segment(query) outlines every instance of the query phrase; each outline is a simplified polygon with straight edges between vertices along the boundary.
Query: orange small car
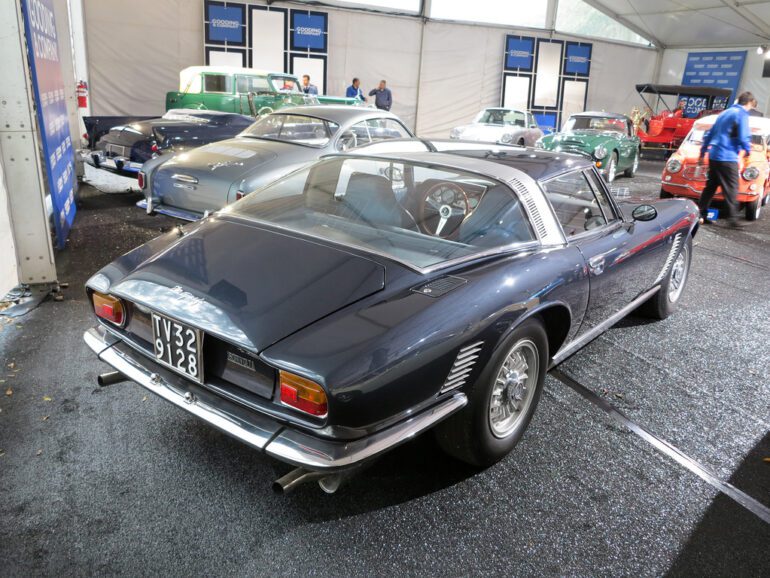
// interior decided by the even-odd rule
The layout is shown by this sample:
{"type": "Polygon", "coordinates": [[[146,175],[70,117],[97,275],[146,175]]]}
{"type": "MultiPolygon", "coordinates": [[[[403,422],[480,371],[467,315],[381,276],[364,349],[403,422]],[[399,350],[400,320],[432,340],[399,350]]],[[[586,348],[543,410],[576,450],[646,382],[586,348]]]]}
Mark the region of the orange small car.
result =
{"type": "MultiPolygon", "coordinates": [[[[698,161],[703,135],[712,127],[718,115],[711,115],[697,120],[677,151],[669,158],[662,172],[660,198],[685,197],[697,200],[705,187],[708,175],[707,156],[705,164],[699,166],[698,161]]],[[[739,160],[740,177],[737,201],[744,206],[746,219],[752,221],[759,218],[761,207],[767,204],[770,192],[770,119],[752,116],[748,119],[751,135],[751,152],[747,158],[743,152],[739,160]]],[[[724,201],[720,186],[714,198],[717,201],[724,201]]]]}

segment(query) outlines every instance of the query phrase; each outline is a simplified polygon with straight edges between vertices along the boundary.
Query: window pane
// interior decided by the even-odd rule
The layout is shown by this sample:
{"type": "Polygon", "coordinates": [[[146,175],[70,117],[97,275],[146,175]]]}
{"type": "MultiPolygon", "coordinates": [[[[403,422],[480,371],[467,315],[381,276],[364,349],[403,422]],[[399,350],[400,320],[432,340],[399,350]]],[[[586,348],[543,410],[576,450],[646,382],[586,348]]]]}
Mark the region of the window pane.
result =
{"type": "Polygon", "coordinates": [[[617,21],[591,6],[582,0],[559,0],[555,26],[557,31],[565,32],[601,38],[605,38],[646,45],[651,45],[650,41],[644,38],[617,21]]]}
{"type": "Polygon", "coordinates": [[[236,77],[236,90],[238,93],[245,94],[251,92],[258,93],[271,91],[267,78],[256,76],[239,76],[236,77]]]}
{"type": "Polygon", "coordinates": [[[617,216],[611,204],[604,191],[604,187],[602,186],[601,179],[593,170],[587,172],[589,180],[592,183],[595,194],[607,220],[612,221],[616,220],[617,216]]]}
{"type": "Polygon", "coordinates": [[[204,76],[204,88],[205,92],[219,92],[232,93],[232,77],[228,75],[208,74],[204,76]]]}
{"type": "Polygon", "coordinates": [[[358,158],[333,158],[324,160],[251,194],[227,210],[338,243],[374,251],[420,267],[427,267],[453,259],[467,257],[496,247],[514,247],[535,239],[519,198],[506,185],[455,169],[362,157],[358,158]]]}
{"type": "Polygon", "coordinates": [[[275,140],[316,147],[324,147],[339,127],[334,123],[308,116],[281,114],[271,114],[261,118],[242,133],[242,136],[275,140]]]}
{"type": "Polygon", "coordinates": [[[582,172],[573,172],[550,180],[543,183],[543,187],[558,219],[562,226],[567,237],[573,236],[606,224],[604,216],[591,187],[582,172]]]}
{"type": "Polygon", "coordinates": [[[401,124],[391,119],[371,119],[367,121],[369,131],[369,135],[372,141],[375,142],[389,139],[408,138],[411,136],[401,124]]]}
{"type": "Polygon", "coordinates": [[[473,2],[453,0],[432,0],[429,18],[431,18],[521,26],[540,28],[545,28],[548,0],[480,0],[474,0],[473,2]]]}

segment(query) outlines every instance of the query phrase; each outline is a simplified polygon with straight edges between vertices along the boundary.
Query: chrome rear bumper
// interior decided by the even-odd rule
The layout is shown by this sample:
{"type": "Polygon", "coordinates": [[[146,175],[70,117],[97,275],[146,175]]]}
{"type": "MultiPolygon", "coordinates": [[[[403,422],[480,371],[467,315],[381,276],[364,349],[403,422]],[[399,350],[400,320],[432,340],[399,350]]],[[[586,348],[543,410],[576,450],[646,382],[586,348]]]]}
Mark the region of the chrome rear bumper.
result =
{"type": "Polygon", "coordinates": [[[467,397],[461,392],[455,393],[436,405],[388,428],[361,439],[340,441],[320,438],[286,425],[276,420],[218,396],[206,388],[177,375],[137,352],[98,325],[85,332],[84,340],[100,359],[143,387],[237,439],[277,459],[309,470],[330,472],[350,468],[408,441],[466,405],[467,397]]]}
{"type": "Polygon", "coordinates": [[[96,168],[104,169],[109,171],[136,174],[142,169],[143,163],[132,162],[128,158],[116,156],[117,157],[106,157],[102,151],[80,150],[81,159],[86,163],[96,168]]]}
{"type": "MultiPolygon", "coordinates": [[[[204,217],[202,215],[189,211],[160,204],[152,204],[152,210],[148,212],[161,214],[186,221],[196,221],[204,217]]],[[[147,198],[137,201],[136,206],[146,211],[147,211],[148,205],[147,198]]]]}

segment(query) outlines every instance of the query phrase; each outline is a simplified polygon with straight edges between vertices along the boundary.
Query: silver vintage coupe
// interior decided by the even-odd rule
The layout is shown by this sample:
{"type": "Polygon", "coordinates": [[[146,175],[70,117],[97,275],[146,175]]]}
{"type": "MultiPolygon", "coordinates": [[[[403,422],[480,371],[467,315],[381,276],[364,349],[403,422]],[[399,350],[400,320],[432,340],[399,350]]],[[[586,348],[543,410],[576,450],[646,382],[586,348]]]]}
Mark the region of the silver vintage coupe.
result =
{"type": "Polygon", "coordinates": [[[234,138],[213,143],[167,158],[160,157],[145,164],[138,182],[146,197],[137,204],[149,213],[160,213],[186,220],[195,220],[220,209],[247,194],[329,153],[350,151],[364,145],[396,139],[415,138],[397,116],[382,110],[344,106],[325,106],[321,105],[284,108],[261,118],[234,138]]]}
{"type": "Polygon", "coordinates": [[[534,117],[530,112],[506,108],[488,108],[481,111],[470,124],[453,128],[450,132],[450,138],[455,139],[493,143],[511,144],[522,146],[534,146],[535,142],[544,135],[534,117]]]}

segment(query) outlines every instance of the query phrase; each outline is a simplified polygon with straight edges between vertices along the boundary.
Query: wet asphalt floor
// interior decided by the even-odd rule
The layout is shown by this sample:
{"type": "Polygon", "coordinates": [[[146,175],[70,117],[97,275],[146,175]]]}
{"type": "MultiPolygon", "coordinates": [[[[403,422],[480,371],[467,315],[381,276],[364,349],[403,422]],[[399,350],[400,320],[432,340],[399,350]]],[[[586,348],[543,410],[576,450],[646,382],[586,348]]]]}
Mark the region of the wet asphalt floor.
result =
{"type": "MultiPolygon", "coordinates": [[[[272,494],[270,483],[290,469],[251,450],[130,383],[98,389],[95,376],[108,369],[87,349],[80,336],[93,322],[83,288],[84,281],[102,265],[175,224],[165,217],[149,217],[134,207],[137,194],[105,194],[84,186],[68,248],[56,255],[60,281],[69,282],[63,302],[47,301],[20,319],[0,318],[0,571],[4,576],[113,574],[136,575],[400,575],[767,576],[770,525],[653,446],[565,384],[550,376],[532,425],[513,454],[482,472],[459,464],[442,455],[429,434],[389,453],[331,497],[310,484],[285,497],[272,494]]],[[[614,407],[762,505],[770,504],[770,210],[742,231],[706,226],[697,234],[690,278],[677,313],[661,323],[631,316],[558,367],[614,407]]],[[[643,162],[638,177],[616,181],[636,196],[656,198],[661,163],[643,162]]],[[[127,181],[99,178],[99,188],[122,191],[127,181]]]]}

